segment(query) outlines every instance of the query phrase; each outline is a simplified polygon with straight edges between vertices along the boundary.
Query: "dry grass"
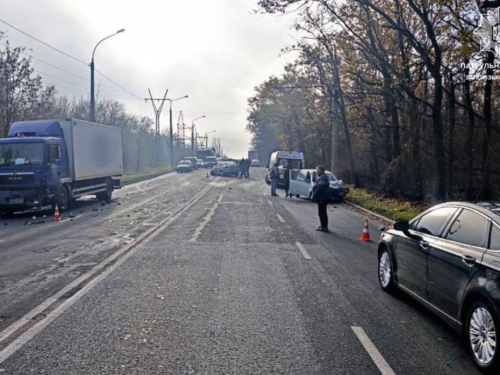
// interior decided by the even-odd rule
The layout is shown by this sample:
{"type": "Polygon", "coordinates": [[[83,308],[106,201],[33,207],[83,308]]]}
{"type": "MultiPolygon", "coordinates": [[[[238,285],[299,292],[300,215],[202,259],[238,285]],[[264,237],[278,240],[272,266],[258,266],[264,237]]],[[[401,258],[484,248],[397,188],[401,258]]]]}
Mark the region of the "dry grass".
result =
{"type": "Polygon", "coordinates": [[[410,220],[429,207],[429,205],[421,202],[412,202],[390,198],[387,198],[373,192],[363,189],[356,189],[352,186],[349,186],[350,191],[346,199],[362,207],[396,221],[401,220],[410,220]]]}

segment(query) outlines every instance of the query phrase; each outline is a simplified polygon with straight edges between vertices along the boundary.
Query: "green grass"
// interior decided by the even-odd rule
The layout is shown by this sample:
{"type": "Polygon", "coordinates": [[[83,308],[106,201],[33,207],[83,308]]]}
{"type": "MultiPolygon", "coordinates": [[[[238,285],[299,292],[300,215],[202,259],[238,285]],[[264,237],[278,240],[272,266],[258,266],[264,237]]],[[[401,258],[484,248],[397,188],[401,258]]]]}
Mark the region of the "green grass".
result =
{"type": "Polygon", "coordinates": [[[401,220],[410,220],[429,207],[426,203],[418,202],[418,203],[395,199],[391,198],[387,198],[373,192],[363,189],[356,189],[352,186],[349,186],[350,191],[346,198],[349,201],[362,207],[396,221],[401,220]]]}
{"type": "Polygon", "coordinates": [[[144,180],[154,178],[164,174],[170,173],[172,170],[170,166],[160,166],[155,168],[148,171],[136,174],[127,174],[122,176],[121,181],[121,185],[123,186],[144,180]]]}

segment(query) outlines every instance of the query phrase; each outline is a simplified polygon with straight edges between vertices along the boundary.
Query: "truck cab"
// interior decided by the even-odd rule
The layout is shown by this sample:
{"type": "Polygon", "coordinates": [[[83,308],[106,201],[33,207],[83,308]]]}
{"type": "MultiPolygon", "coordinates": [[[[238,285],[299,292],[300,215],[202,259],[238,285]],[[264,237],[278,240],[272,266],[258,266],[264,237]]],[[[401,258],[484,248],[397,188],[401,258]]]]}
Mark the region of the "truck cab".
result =
{"type": "Polygon", "coordinates": [[[67,152],[64,140],[55,136],[42,137],[35,133],[33,137],[31,131],[27,135],[18,128],[13,127],[8,138],[0,139],[0,211],[11,213],[17,210],[42,206],[52,204],[52,199],[59,193],[57,188],[62,179],[69,177],[67,152]]]}

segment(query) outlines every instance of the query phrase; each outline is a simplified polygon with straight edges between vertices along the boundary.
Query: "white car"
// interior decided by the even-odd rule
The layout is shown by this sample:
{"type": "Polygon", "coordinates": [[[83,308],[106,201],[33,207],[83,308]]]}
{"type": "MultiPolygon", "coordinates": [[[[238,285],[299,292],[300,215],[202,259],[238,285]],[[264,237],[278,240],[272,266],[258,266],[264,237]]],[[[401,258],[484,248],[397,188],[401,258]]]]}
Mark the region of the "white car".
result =
{"type": "Polygon", "coordinates": [[[254,167],[261,167],[261,165],[260,160],[256,159],[253,159],[251,162],[251,166],[254,167]]]}
{"type": "MultiPolygon", "coordinates": [[[[290,170],[290,179],[289,194],[300,196],[304,196],[311,200],[312,197],[314,184],[315,184],[317,176],[316,170],[312,169],[303,169],[301,170],[295,169],[290,170]]],[[[342,180],[338,180],[334,174],[329,171],[325,171],[325,172],[329,178],[330,184],[329,191],[331,200],[336,201],[342,201],[345,196],[350,190],[344,188],[342,180]]]]}

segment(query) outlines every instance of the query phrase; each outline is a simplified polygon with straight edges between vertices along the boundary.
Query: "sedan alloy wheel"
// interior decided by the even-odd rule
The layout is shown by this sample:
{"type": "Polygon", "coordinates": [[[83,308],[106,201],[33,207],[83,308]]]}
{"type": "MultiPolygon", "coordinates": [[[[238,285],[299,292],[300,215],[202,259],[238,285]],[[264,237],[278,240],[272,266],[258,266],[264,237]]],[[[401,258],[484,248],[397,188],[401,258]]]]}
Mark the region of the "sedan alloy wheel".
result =
{"type": "Polygon", "coordinates": [[[383,290],[388,291],[392,291],[394,287],[393,274],[393,270],[391,258],[388,250],[385,248],[380,251],[379,260],[379,281],[381,286],[383,290]]]}
{"type": "Polygon", "coordinates": [[[487,308],[480,306],[474,309],[470,317],[469,328],[469,335],[470,343],[474,356],[481,365],[488,365],[493,360],[496,350],[496,327],[493,318],[487,308]]]}

